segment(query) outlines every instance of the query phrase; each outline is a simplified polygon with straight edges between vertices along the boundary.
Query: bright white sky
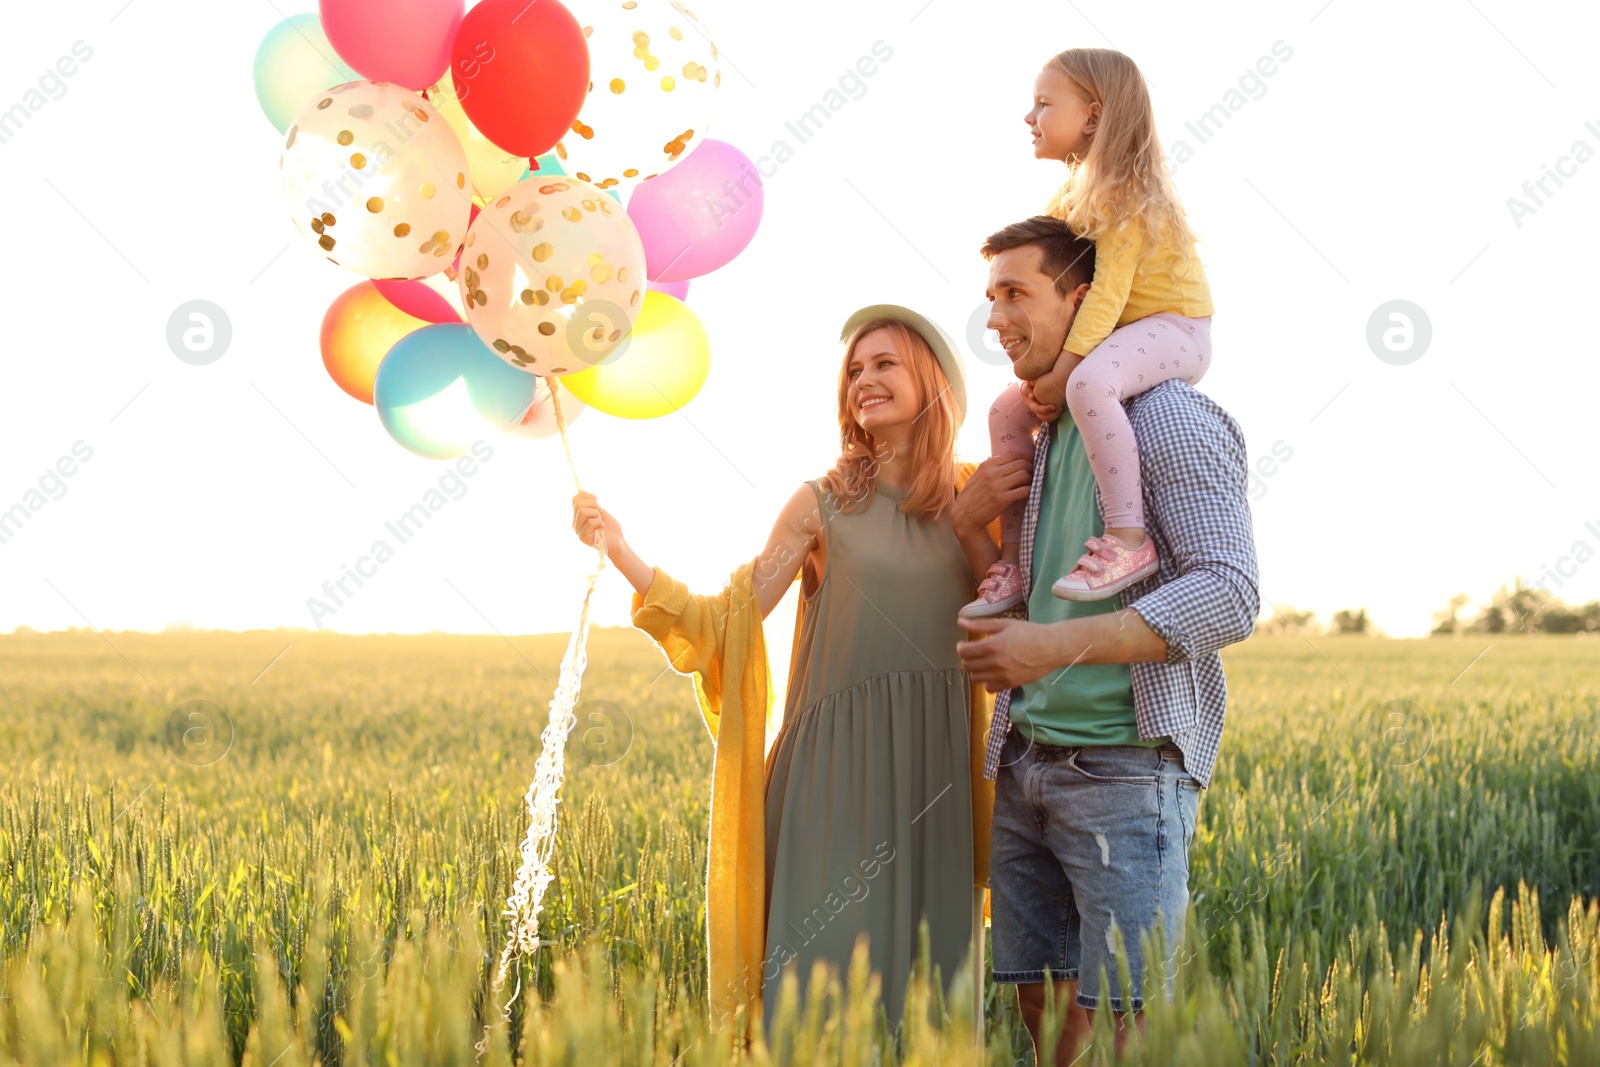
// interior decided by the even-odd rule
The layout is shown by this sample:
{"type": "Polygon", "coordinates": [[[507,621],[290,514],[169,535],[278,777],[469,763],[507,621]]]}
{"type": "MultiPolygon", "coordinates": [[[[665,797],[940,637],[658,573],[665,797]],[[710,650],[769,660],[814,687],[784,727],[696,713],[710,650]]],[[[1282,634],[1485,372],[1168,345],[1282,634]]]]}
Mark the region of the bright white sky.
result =
{"type": "MultiPolygon", "coordinates": [[[[923,309],[960,339],[982,298],[986,266],[975,251],[988,231],[1041,210],[1063,169],[1032,158],[1023,118],[1035,73],[1054,50],[1108,44],[1133,55],[1151,82],[1163,143],[1195,150],[1176,172],[1215,292],[1215,367],[1202,385],[1239,418],[1254,458],[1291,451],[1254,500],[1265,600],[1321,612],[1364,606],[1388,633],[1417,635],[1454,592],[1483,598],[1503,581],[1600,549],[1594,454],[1594,243],[1600,187],[1600,95],[1591,50],[1600,14],[1582,5],[1485,0],[981,5],[945,0],[789,5],[698,0],[725,57],[721,112],[710,133],[757,157],[785,138],[796,153],[768,182],[762,231],[734,265],[692,284],[689,300],[713,338],[711,381],[681,414],[636,424],[588,411],[573,427],[572,448],[584,482],[618,515],[642,556],[707,592],[760,548],[784,498],[834,458],[838,326],[856,306],[890,300],[923,309]],[[1364,339],[1372,310],[1393,298],[1420,304],[1432,322],[1432,347],[1409,366],[1381,363],[1364,339]],[[894,54],[815,138],[802,145],[785,129],[881,39],[894,54]],[[1204,145],[1186,129],[1281,40],[1293,53],[1204,145]],[[1583,159],[1518,226],[1506,201],[1583,141],[1583,159]]],[[[316,336],[327,303],[356,280],[303,244],[280,205],[277,134],[259,111],[250,81],[256,43],[290,8],[276,0],[93,0],[20,6],[0,44],[0,111],[17,102],[80,39],[94,54],[0,151],[9,244],[6,382],[0,397],[0,510],[11,507],[80,439],[94,455],[0,552],[0,627],[156,629],[175,622],[234,629],[312,625],[305,601],[367,549],[446,469],[401,450],[322,370],[316,336]],[[232,319],[232,348],[202,368],[177,361],[164,341],[168,315],[197,297],[218,303],[232,319]]],[[[550,632],[572,627],[591,557],[568,529],[572,483],[557,441],[496,442],[493,461],[326,624],[342,631],[550,632]]],[[[986,455],[985,402],[1011,375],[971,357],[964,457],[986,455]]],[[[594,608],[598,623],[625,623],[629,590],[608,570],[594,608]]],[[[1557,592],[1575,601],[1600,597],[1600,560],[1582,564],[1557,592]]],[[[780,606],[769,640],[786,654],[792,610],[780,606]]]]}

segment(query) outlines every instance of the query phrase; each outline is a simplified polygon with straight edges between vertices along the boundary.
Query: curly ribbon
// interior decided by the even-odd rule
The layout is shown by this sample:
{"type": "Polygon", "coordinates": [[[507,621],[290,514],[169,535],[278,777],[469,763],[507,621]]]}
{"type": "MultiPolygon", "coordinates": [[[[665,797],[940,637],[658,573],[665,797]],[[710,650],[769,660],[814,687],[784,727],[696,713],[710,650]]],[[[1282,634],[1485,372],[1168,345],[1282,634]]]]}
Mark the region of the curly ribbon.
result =
{"type": "MultiPolygon", "coordinates": [[[[520,851],[521,863],[503,914],[509,921],[509,933],[493,979],[490,994],[493,1000],[503,991],[509,972],[516,970],[516,986],[502,1007],[502,1018],[509,1023],[511,1010],[522,991],[520,959],[539,948],[539,917],[545,892],[553,878],[550,867],[557,829],[558,792],[564,780],[565,745],[576,720],[575,710],[587,661],[590,602],[607,557],[603,530],[596,535],[597,561],[588,578],[579,618],[562,659],[557,685],[549,706],[549,720],[541,735],[541,745],[532,781],[524,797],[529,823],[520,851]]],[[[579,493],[583,491],[573,459],[558,392],[553,381],[550,388],[556,419],[566,457],[579,493]]],[[[475,1047],[480,1059],[491,1037],[489,1024],[475,1047]]]]}

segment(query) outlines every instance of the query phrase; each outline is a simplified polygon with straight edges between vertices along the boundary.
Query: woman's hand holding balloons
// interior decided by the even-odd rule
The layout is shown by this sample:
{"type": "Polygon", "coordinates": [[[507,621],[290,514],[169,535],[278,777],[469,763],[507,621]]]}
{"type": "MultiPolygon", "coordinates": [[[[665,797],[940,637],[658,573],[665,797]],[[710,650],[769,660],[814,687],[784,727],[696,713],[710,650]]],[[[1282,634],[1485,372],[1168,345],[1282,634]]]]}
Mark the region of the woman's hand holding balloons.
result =
{"type": "Polygon", "coordinates": [[[611,514],[600,507],[594,493],[580,492],[573,497],[573,528],[582,543],[594,548],[597,534],[604,532],[607,556],[641,596],[647,595],[654,580],[654,569],[642,561],[626,543],[620,524],[611,514]]]}
{"type": "Polygon", "coordinates": [[[573,529],[582,543],[590,547],[595,547],[597,534],[604,532],[609,552],[613,552],[625,545],[623,533],[619,522],[608,512],[599,506],[596,495],[586,492],[581,492],[573,496],[573,529]]]}

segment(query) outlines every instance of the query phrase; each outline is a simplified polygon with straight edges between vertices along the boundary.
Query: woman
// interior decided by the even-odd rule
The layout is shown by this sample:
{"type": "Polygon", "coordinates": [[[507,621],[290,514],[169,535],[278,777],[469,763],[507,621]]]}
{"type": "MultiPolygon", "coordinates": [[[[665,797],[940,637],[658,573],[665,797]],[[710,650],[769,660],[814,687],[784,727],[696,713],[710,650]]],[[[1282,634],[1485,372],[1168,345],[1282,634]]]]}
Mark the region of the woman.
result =
{"type": "Polygon", "coordinates": [[[747,1006],[773,1019],[781,970],[793,964],[804,984],[818,959],[846,971],[858,935],[867,933],[872,968],[883,976],[883,1009],[898,1024],[923,918],[929,925],[930,957],[947,984],[982,932],[972,887],[986,884],[992,785],[981,777],[982,741],[992,703],[959,667],[957,612],[975,593],[972,569],[951,527],[950,504],[973,466],[954,462],[953,443],[965,410],[964,382],[955,348],[937,326],[906,308],[879,304],[857,311],[844,326],[845,355],[837,386],[842,455],[827,475],[803,484],[784,507],[760,556],[738,569],[721,595],[698,597],[632,552],[617,521],[587,493],[574,497],[574,529],[587,545],[603,530],[609,557],[635,588],[633,621],[659,641],[678,670],[694,673],[701,706],[715,740],[707,906],[711,1007],[718,1022],[747,1006]],[[768,674],[760,623],[798,576],[803,583],[783,726],[762,769],[768,674]]]}

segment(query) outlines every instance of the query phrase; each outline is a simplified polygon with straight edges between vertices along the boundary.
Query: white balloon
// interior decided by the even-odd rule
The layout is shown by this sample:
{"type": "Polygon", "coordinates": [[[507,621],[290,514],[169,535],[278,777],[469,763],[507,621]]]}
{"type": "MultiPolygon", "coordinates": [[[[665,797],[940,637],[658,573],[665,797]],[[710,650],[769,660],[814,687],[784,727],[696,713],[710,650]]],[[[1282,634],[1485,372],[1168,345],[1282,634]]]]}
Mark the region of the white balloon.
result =
{"type": "Polygon", "coordinates": [[[423,96],[391,83],[354,81],[320,93],[299,114],[287,134],[280,163],[284,199],[297,228],[333,262],[356,273],[379,279],[419,279],[448,268],[466,236],[471,208],[465,152],[450,126],[423,96]]]}
{"type": "Polygon", "coordinates": [[[709,132],[721,81],[718,52],[704,25],[679,0],[644,0],[591,2],[570,4],[587,37],[591,64],[591,88],[571,132],[553,149],[567,173],[603,188],[626,189],[673,167],[709,132]]]}
{"type": "Polygon", "coordinates": [[[459,283],[469,322],[484,343],[515,367],[541,375],[575,373],[607,360],[629,334],[647,283],[645,253],[638,232],[622,207],[593,185],[569,176],[525,179],[482,208],[470,228],[461,259],[459,283]]]}

